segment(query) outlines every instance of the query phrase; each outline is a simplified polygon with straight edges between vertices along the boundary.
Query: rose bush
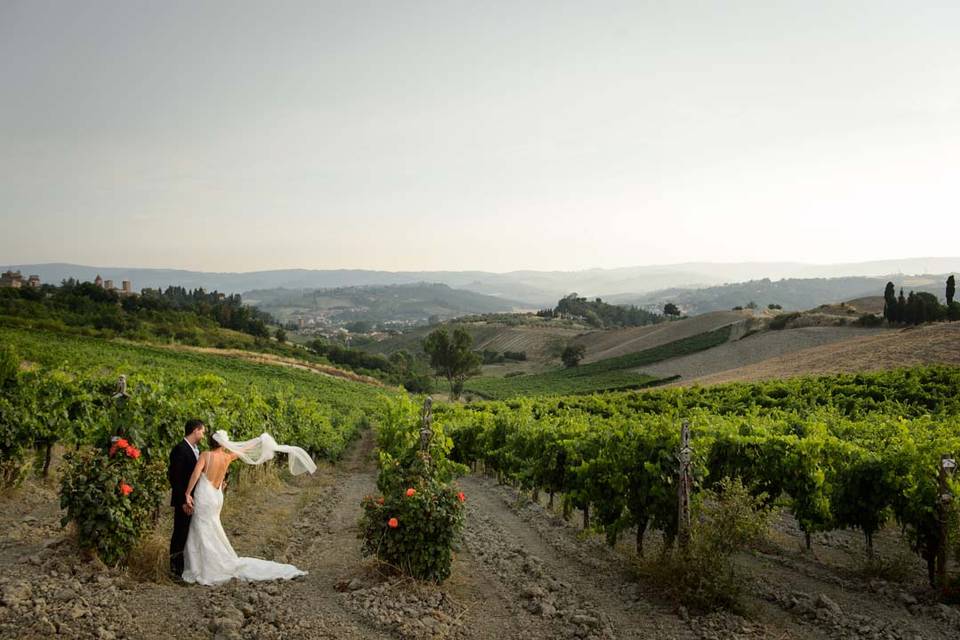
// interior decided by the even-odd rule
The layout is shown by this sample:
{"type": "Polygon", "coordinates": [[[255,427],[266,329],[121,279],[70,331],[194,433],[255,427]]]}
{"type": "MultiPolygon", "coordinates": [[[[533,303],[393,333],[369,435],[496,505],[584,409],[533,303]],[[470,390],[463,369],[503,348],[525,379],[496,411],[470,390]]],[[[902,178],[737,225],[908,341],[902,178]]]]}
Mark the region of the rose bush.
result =
{"type": "Polygon", "coordinates": [[[65,513],[61,520],[62,527],[74,522],[80,547],[96,553],[105,564],[114,565],[122,563],[142,536],[152,528],[155,514],[166,491],[163,462],[149,463],[141,457],[140,450],[124,439],[119,439],[107,450],[93,449],[67,454],[60,489],[60,504],[65,513]]]}
{"type": "Polygon", "coordinates": [[[453,484],[453,478],[467,469],[447,459],[452,442],[444,436],[440,427],[435,424],[426,450],[421,450],[419,408],[410,398],[402,397],[388,403],[377,422],[377,437],[379,453],[379,474],[377,484],[382,496],[366,496],[362,501],[363,513],[360,524],[363,553],[415,578],[439,583],[449,577],[453,555],[464,521],[464,494],[453,484]]]}

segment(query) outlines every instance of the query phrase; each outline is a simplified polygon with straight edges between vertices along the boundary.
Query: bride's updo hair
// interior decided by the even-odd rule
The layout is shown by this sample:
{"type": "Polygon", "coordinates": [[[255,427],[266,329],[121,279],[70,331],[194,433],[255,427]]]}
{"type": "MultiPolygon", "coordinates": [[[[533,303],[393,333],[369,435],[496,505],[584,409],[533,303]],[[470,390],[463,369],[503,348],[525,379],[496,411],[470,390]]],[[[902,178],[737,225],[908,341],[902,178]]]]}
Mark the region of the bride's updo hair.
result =
{"type": "Polygon", "coordinates": [[[214,432],[208,432],[207,437],[210,450],[215,450],[221,448],[222,446],[214,437],[214,432]]]}

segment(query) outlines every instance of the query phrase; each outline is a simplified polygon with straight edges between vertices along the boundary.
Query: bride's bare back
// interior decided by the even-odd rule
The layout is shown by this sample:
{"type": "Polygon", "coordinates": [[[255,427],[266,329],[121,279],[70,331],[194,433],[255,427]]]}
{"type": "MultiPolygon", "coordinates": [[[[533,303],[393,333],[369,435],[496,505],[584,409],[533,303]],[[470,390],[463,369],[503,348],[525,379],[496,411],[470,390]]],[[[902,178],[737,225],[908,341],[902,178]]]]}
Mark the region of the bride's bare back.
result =
{"type": "Polygon", "coordinates": [[[209,482],[216,488],[220,489],[225,478],[229,465],[237,457],[221,448],[203,453],[206,457],[203,473],[204,472],[209,482]]]}

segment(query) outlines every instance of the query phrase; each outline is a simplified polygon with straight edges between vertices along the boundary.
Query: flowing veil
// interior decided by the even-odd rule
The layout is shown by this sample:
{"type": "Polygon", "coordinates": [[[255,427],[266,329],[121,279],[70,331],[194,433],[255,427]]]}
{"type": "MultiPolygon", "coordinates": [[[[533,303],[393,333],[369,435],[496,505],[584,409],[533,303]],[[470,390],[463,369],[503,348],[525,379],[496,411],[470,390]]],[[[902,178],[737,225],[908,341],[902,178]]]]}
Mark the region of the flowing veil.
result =
{"type": "Polygon", "coordinates": [[[292,475],[299,475],[305,473],[313,473],[316,469],[316,465],[306,451],[297,446],[278,444],[270,434],[265,432],[258,437],[250,440],[239,442],[232,442],[224,429],[214,432],[213,439],[225,449],[237,455],[243,462],[253,465],[258,465],[274,458],[276,452],[288,454],[289,470],[292,475]]]}

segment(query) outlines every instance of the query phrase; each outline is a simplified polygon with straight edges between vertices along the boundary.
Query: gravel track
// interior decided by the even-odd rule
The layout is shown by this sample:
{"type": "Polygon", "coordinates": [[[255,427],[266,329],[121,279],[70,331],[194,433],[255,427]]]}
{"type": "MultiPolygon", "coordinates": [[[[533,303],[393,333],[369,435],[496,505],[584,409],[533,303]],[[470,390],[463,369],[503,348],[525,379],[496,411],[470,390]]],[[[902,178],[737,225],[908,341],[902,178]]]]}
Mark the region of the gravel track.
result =
{"type": "MultiPolygon", "coordinates": [[[[896,583],[865,579],[851,569],[862,549],[857,534],[840,532],[816,536],[813,554],[799,552],[801,535],[789,517],[780,520],[769,548],[739,558],[755,577],[744,617],[729,613],[695,616],[665,600],[632,569],[636,560],[628,544],[609,549],[598,535],[582,533],[575,523],[483,475],[472,474],[459,481],[467,496],[467,517],[462,546],[455,558],[452,577],[441,586],[421,584],[380,571],[373,561],[360,559],[357,529],[361,497],[376,490],[372,435],[367,431],[337,466],[325,465],[312,477],[294,479],[267,491],[242,489],[228,493],[224,525],[239,554],[292,562],[310,573],[291,582],[234,583],[212,588],[145,581],[82,558],[57,521],[59,516],[53,484],[34,483],[0,499],[0,638],[172,638],[269,639],[290,638],[502,640],[603,639],[709,640],[754,638],[930,640],[960,637],[960,610],[933,602],[925,591],[915,561],[911,580],[896,583]]],[[[903,547],[895,531],[878,536],[878,552],[903,547]]],[[[165,543],[165,521],[157,536],[165,543]]]]}

